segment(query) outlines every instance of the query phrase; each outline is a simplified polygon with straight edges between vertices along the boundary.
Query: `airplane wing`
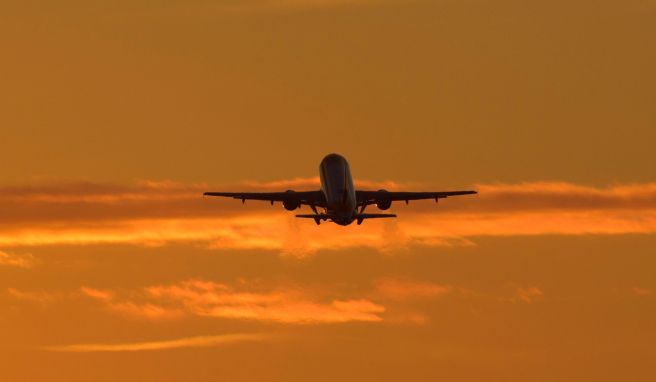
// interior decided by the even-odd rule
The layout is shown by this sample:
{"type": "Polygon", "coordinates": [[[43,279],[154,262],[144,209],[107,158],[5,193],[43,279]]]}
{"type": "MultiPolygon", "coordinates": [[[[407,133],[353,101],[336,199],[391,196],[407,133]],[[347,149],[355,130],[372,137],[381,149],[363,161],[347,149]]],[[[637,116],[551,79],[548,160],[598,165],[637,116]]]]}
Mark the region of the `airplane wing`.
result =
{"type": "Polygon", "coordinates": [[[211,196],[228,197],[242,200],[243,203],[246,200],[254,200],[276,202],[290,203],[291,205],[298,204],[303,204],[321,207],[325,205],[323,194],[321,191],[304,191],[300,192],[292,191],[287,191],[285,192],[257,193],[225,192],[205,192],[204,196],[211,196]]]}
{"type": "Polygon", "coordinates": [[[469,191],[456,191],[434,192],[393,192],[382,190],[378,191],[356,191],[356,197],[359,205],[370,204],[374,204],[380,201],[384,202],[399,201],[405,201],[427,199],[434,199],[436,200],[453,196],[477,194],[477,191],[467,190],[469,191]]]}

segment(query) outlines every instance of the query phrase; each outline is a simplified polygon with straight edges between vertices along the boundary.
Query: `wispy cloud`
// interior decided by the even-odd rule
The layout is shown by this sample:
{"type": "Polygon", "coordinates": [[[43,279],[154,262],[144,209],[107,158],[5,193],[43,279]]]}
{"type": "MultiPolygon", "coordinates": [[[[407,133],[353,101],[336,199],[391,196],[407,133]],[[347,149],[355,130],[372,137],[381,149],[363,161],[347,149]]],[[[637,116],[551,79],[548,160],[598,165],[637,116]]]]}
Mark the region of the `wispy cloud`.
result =
{"type": "Polygon", "coordinates": [[[148,351],[187,348],[210,347],[227,345],[248,342],[261,342],[273,337],[267,334],[253,333],[241,334],[228,334],[212,336],[204,336],[190,337],[172,340],[128,343],[117,343],[113,344],[109,343],[79,344],[46,347],[45,350],[60,352],[125,352],[148,351]]]}
{"type": "MultiPolygon", "coordinates": [[[[148,286],[132,289],[102,289],[84,286],[75,291],[59,292],[7,290],[15,299],[45,306],[71,299],[92,301],[96,307],[115,315],[127,318],[155,322],[187,320],[200,317],[258,323],[274,323],[286,325],[316,325],[354,323],[422,325],[430,322],[430,316],[417,308],[429,302],[435,303],[446,296],[461,298],[488,298],[495,301],[530,304],[544,298],[543,290],[535,286],[513,286],[511,295],[497,296],[475,293],[465,288],[423,280],[393,277],[384,277],[359,285],[315,284],[311,283],[297,284],[240,279],[231,283],[194,279],[174,283],[148,286]]],[[[633,290],[646,296],[646,290],[633,290]]]]}
{"type": "Polygon", "coordinates": [[[123,315],[143,318],[151,320],[162,320],[175,319],[183,316],[186,313],[180,308],[167,306],[163,306],[147,302],[142,302],[138,303],[118,298],[114,292],[86,287],[81,287],[80,291],[82,295],[103,302],[108,310],[119,313],[123,315]]]}
{"type": "Polygon", "coordinates": [[[431,282],[396,279],[392,278],[386,278],[375,282],[375,288],[382,299],[405,300],[419,298],[437,297],[451,292],[453,288],[448,285],[443,285],[431,282]]]}
{"type": "MultiPolygon", "coordinates": [[[[144,182],[131,186],[92,184],[88,183],[10,187],[0,188],[0,208],[3,212],[3,219],[0,223],[0,246],[25,246],[63,244],[111,244],[162,245],[175,242],[194,242],[211,247],[227,249],[266,249],[301,255],[328,248],[338,249],[364,247],[386,250],[413,245],[438,246],[472,244],[472,238],[483,236],[620,234],[637,233],[656,233],[656,184],[619,185],[605,188],[597,188],[557,182],[481,185],[476,186],[481,195],[444,200],[438,205],[426,201],[392,206],[400,216],[397,220],[365,222],[362,226],[345,228],[327,224],[317,227],[311,222],[296,219],[277,204],[274,208],[263,202],[248,202],[244,205],[232,199],[202,198],[202,192],[208,190],[229,190],[246,191],[295,189],[299,190],[318,189],[318,178],[286,180],[262,184],[252,182],[215,188],[204,184],[184,184],[169,182],[144,182]]],[[[404,188],[419,189],[417,185],[360,181],[359,187],[369,189],[387,188],[391,190],[404,188]]]]}
{"type": "Polygon", "coordinates": [[[635,286],[631,288],[631,289],[634,294],[640,296],[648,296],[652,295],[653,291],[649,288],[647,288],[639,286],[635,286]]]}
{"type": "Polygon", "coordinates": [[[540,288],[533,286],[529,287],[518,287],[515,289],[513,297],[505,300],[515,303],[524,303],[529,304],[534,302],[544,297],[544,292],[540,288]]]}
{"type": "Polygon", "coordinates": [[[37,262],[33,255],[29,254],[16,254],[0,251],[0,266],[10,266],[22,268],[32,268],[37,262]]]}
{"type": "Polygon", "coordinates": [[[171,284],[155,285],[134,289],[105,289],[83,286],[74,291],[26,291],[10,288],[6,291],[14,299],[44,306],[72,299],[85,299],[93,301],[104,310],[123,317],[153,321],[166,321],[197,317],[210,317],[221,319],[303,325],[332,324],[356,322],[426,323],[429,317],[413,310],[412,305],[418,301],[427,301],[450,293],[456,289],[451,286],[425,281],[388,277],[360,286],[353,285],[346,289],[324,284],[308,284],[274,283],[241,279],[232,283],[222,283],[199,279],[192,279],[171,284]]]}
{"type": "Polygon", "coordinates": [[[12,297],[17,300],[23,301],[36,304],[43,306],[47,306],[52,304],[63,300],[69,297],[69,294],[64,293],[40,290],[42,291],[27,291],[21,290],[14,288],[7,288],[7,293],[12,297]]]}
{"type": "Polygon", "coordinates": [[[111,292],[85,287],[81,289],[84,294],[103,303],[106,308],[117,313],[134,317],[159,320],[189,316],[200,316],[242,320],[267,321],[291,324],[338,323],[357,321],[372,322],[382,321],[380,314],[386,311],[384,307],[369,300],[360,298],[325,298],[311,293],[306,289],[287,287],[262,290],[255,285],[245,284],[234,286],[202,280],[190,280],[180,283],[147,287],[137,293],[133,292],[123,296],[111,292]]]}

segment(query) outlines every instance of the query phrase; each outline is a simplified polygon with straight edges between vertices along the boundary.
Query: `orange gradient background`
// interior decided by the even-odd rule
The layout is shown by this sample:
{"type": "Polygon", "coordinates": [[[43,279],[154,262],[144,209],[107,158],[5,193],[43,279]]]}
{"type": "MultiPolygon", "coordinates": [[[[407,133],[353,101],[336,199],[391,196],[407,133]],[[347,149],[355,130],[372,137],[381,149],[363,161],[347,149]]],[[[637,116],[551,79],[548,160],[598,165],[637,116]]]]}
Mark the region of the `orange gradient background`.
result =
{"type": "Polygon", "coordinates": [[[645,1],[257,0],[81,1],[8,0],[0,6],[0,164],[0,381],[438,381],[653,381],[656,377],[656,163],[655,1],[645,1]],[[278,204],[201,197],[203,191],[273,191],[318,189],[318,161],[332,151],[348,158],[358,187],[367,189],[422,190],[478,189],[480,195],[392,205],[399,218],[343,227],[297,219],[278,204]]]}

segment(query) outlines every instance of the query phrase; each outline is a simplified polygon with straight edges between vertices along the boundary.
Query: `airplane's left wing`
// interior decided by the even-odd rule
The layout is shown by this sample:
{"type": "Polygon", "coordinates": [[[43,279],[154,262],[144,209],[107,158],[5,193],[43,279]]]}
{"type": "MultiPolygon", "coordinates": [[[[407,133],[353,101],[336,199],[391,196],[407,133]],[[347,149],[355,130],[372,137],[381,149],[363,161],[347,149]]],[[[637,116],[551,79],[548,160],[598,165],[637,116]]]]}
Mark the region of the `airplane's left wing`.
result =
{"type": "Polygon", "coordinates": [[[287,191],[285,192],[253,193],[231,192],[205,192],[204,196],[211,196],[228,197],[242,200],[243,203],[246,200],[254,200],[276,202],[282,202],[291,206],[295,204],[302,205],[302,204],[320,207],[324,206],[324,202],[323,193],[320,191],[303,191],[299,192],[293,191],[287,191]]]}

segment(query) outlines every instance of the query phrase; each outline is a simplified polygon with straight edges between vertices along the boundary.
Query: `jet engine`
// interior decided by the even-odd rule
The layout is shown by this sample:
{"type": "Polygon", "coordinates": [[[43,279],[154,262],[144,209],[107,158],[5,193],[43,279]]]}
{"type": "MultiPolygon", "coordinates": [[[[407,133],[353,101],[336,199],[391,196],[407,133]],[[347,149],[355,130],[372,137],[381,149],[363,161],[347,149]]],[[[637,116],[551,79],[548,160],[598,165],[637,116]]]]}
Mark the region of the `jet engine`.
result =
{"type": "Polygon", "coordinates": [[[382,189],[378,191],[378,195],[376,199],[376,206],[381,210],[387,210],[391,207],[392,201],[387,198],[386,195],[389,191],[382,189]]]}
{"type": "MultiPolygon", "coordinates": [[[[283,206],[286,210],[291,211],[298,209],[300,206],[300,201],[299,201],[295,199],[291,198],[283,202],[283,206]]],[[[285,191],[289,194],[293,194],[296,193],[292,190],[285,191]]]]}

